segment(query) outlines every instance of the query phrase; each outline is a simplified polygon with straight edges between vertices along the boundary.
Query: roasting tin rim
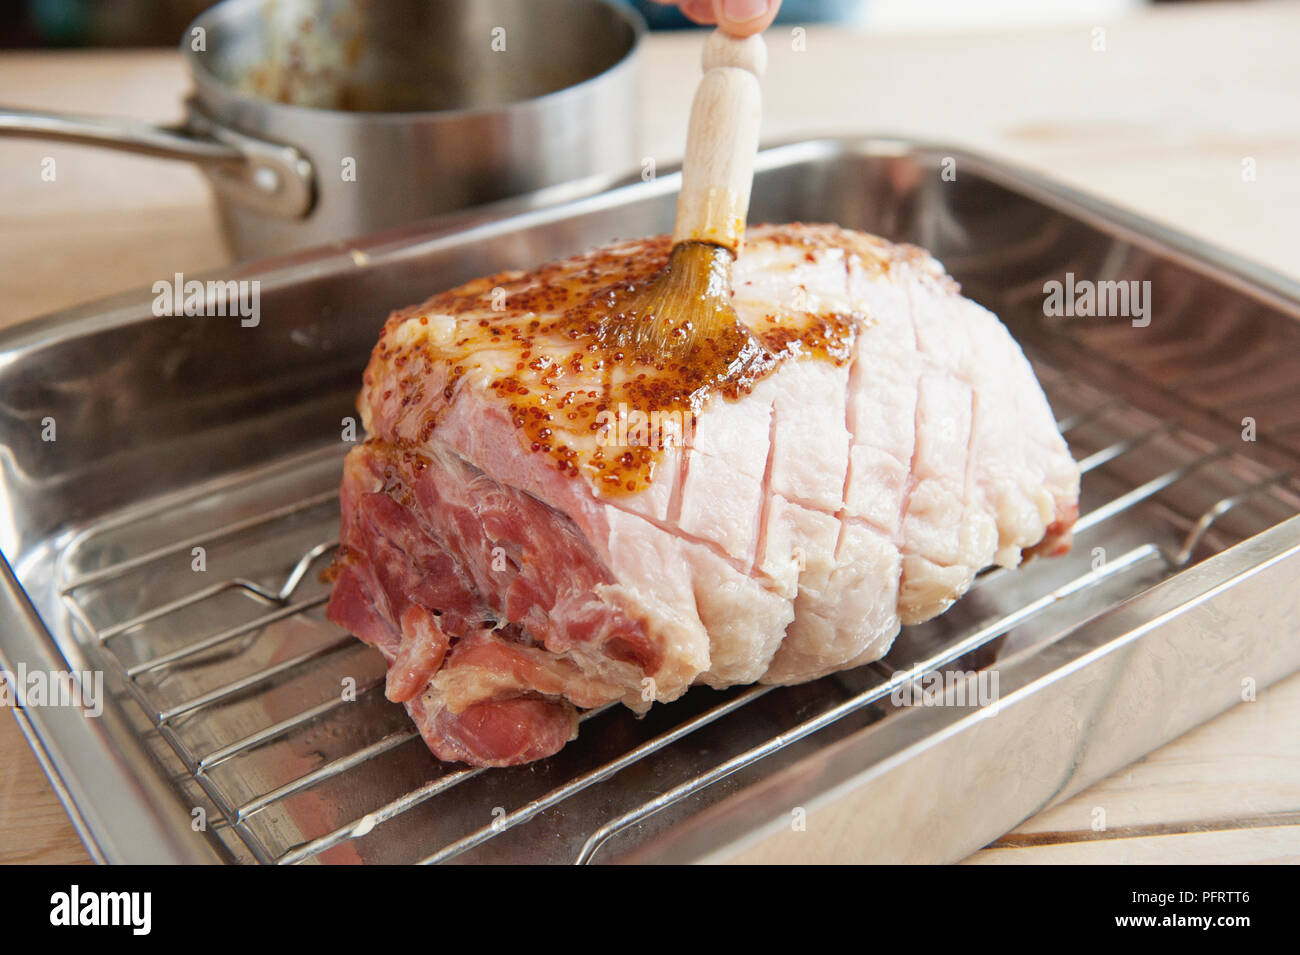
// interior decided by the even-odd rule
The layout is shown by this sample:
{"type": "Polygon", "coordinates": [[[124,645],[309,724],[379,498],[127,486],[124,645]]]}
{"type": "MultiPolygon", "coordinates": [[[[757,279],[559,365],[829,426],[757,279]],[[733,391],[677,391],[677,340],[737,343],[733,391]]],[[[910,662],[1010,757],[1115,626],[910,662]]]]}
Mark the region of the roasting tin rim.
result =
{"type": "MultiPolygon", "coordinates": [[[[219,863],[220,857],[206,840],[192,837],[190,814],[175,792],[164,785],[165,773],[132,730],[116,696],[105,694],[102,715],[91,719],[74,707],[12,707],[18,724],[92,859],[98,863],[219,863]]],[[[60,649],[50,629],[32,606],[6,557],[0,554],[3,599],[0,603],[0,666],[12,673],[21,662],[31,670],[78,670],[60,649]]]]}
{"type": "MultiPolygon", "coordinates": [[[[130,727],[118,701],[109,696],[101,719],[87,720],[74,710],[51,708],[15,709],[15,716],[93,858],[105,862],[218,862],[222,859],[204,838],[191,835],[189,814],[177,794],[162,785],[156,762],[130,727]]],[[[756,172],[807,161],[861,155],[942,154],[973,165],[982,176],[1142,247],[1151,248],[1295,317],[1300,316],[1300,283],[1269,268],[1015,165],[961,148],[898,136],[849,136],[799,140],[764,150],[757,159],[756,172]]],[[[382,265],[453,243],[485,239],[516,228],[560,221],[676,191],[679,175],[674,173],[556,206],[528,208],[528,201],[508,200],[478,212],[396,230],[279,259],[237,265],[205,273],[202,278],[256,278],[271,288],[290,287],[312,278],[382,265]],[[359,265],[358,250],[368,259],[359,265]]],[[[1208,581],[1204,596],[1262,568],[1254,556],[1263,546],[1280,555],[1300,548],[1300,517],[1282,522],[1156,584],[1097,615],[1075,631],[1079,640],[1135,613],[1145,624],[1127,629],[1088,652],[1095,657],[1151,633],[1157,621],[1189,604],[1142,619],[1142,609],[1159,607],[1193,579],[1208,581]]],[[[140,307],[154,296],[141,288],[32,319],[0,332],[0,368],[22,354],[82,336],[151,319],[140,307]]],[[[72,666],[49,627],[32,606],[6,556],[2,561],[3,597],[0,606],[0,662],[9,670],[21,663],[52,670],[72,666]]],[[[83,528],[66,528],[57,536],[64,541],[83,528]]],[[[1047,676],[1063,675],[1065,667],[1056,667],[1047,676]]],[[[1051,680],[1043,677],[1032,685],[1037,689],[1051,680]]],[[[1033,656],[1010,663],[1023,667],[1033,656]]]]}
{"type": "MultiPolygon", "coordinates": [[[[802,161],[855,155],[876,156],[939,153],[973,165],[984,177],[1113,233],[1143,247],[1157,246],[1197,272],[1210,273],[1248,295],[1300,317],[1300,278],[1294,278],[1249,258],[1018,165],[974,150],[897,135],[802,138],[766,146],[755,159],[756,174],[802,161]]],[[[548,191],[493,203],[483,207],[283,256],[229,265],[193,275],[194,280],[258,279],[265,291],[288,287],[325,273],[372,268],[382,262],[415,256],[444,243],[490,238],[514,229],[570,218],[678,191],[681,172],[672,170],[648,182],[630,182],[587,197],[549,204],[548,191]]],[[[71,338],[152,319],[138,308],[156,297],[152,290],[144,286],[27,319],[0,331],[0,365],[13,359],[14,353],[42,348],[71,338]]]]}
{"type": "MultiPolygon", "coordinates": [[[[954,739],[973,724],[1000,715],[1023,700],[1126,650],[1132,645],[1218,595],[1284,561],[1300,561],[1300,514],[1173,575],[1086,621],[1050,644],[1051,657],[1066,657],[1064,662],[1046,663],[1045,647],[1036,647],[999,661],[998,671],[1014,689],[999,697],[997,709],[938,708],[938,716],[945,721],[941,728],[909,732],[908,722],[917,718],[921,711],[913,707],[893,714],[894,730],[913,739],[877,762],[864,765],[860,771],[819,791],[805,802],[809,812],[908,761],[917,754],[954,739]]],[[[779,817],[759,825],[732,844],[703,849],[698,861],[718,863],[764,841],[772,832],[789,824],[779,817]]],[[[1065,779],[1061,789],[1037,808],[1047,808],[1071,780],[1065,779]]],[[[657,851],[653,842],[640,851],[645,856],[657,851]]],[[[831,745],[848,748],[854,741],[850,738],[831,745]]],[[[669,850],[661,861],[678,861],[669,850]]],[[[778,777],[792,775],[793,767],[778,772],[778,777]]],[[[748,795],[743,791],[730,798],[741,801],[748,795]]],[[[886,693],[893,680],[881,689],[886,693]]]]}

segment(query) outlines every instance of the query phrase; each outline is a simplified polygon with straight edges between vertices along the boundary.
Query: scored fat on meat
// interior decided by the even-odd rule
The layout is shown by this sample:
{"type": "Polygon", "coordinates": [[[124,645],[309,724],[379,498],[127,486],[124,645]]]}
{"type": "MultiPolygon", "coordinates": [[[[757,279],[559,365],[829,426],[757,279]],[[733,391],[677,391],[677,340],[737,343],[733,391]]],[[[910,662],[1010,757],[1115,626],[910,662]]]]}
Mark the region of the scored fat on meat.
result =
{"type": "Polygon", "coordinates": [[[341,494],[342,529],[328,616],[385,655],[388,698],[404,703],[435,756],[482,766],[512,765],[550,756],[577,734],[577,712],[618,700],[637,710],[678,697],[694,684],[798,683],[883,657],[900,628],[939,615],[967,590],[980,568],[1068,550],[1080,476],[1027,360],[997,317],[969,300],[925,251],[834,226],[797,224],[751,228],[733,274],[733,307],[748,333],[699,347],[686,360],[628,354],[611,333],[621,303],[666,264],[671,243],[664,237],[622,242],[535,269],[483,277],[391,315],[373,352],[358,403],[368,438],[346,457],[341,494]]]}

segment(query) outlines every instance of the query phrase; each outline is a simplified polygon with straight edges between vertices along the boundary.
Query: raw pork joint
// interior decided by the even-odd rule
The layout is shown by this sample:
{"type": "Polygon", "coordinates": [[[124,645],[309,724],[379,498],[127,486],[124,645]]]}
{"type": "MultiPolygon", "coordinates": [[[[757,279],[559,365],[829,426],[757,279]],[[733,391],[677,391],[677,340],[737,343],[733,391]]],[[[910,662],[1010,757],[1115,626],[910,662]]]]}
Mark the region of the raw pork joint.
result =
{"type": "Polygon", "coordinates": [[[387,657],[387,696],[404,704],[438,758],[484,766],[514,765],[551,755],[576,735],[578,711],[618,700],[639,711],[699,684],[796,683],[881,658],[900,628],[940,614],[968,589],[978,569],[1068,549],[1080,478],[1029,364],[996,316],[962,296],[937,262],[921,250],[830,225],[753,227],[733,271],[733,303],[748,347],[700,348],[685,362],[626,355],[607,332],[619,302],[666,264],[670,246],[664,237],[623,242],[532,270],[484,277],[390,316],[370,360],[358,404],[369,439],[347,455],[341,494],[342,531],[328,616],[387,657]]]}

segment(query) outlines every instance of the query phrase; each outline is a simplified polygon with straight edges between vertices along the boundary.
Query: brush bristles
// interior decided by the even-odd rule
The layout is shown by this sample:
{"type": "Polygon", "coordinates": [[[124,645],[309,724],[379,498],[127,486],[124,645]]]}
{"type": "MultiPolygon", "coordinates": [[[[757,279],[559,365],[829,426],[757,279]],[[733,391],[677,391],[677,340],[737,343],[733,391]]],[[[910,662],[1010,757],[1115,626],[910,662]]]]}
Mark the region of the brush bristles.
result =
{"type": "Polygon", "coordinates": [[[732,251],[710,243],[691,241],[674,245],[667,268],[621,307],[620,335],[640,353],[682,355],[722,332],[735,327],[738,320],[730,304],[732,251]]]}

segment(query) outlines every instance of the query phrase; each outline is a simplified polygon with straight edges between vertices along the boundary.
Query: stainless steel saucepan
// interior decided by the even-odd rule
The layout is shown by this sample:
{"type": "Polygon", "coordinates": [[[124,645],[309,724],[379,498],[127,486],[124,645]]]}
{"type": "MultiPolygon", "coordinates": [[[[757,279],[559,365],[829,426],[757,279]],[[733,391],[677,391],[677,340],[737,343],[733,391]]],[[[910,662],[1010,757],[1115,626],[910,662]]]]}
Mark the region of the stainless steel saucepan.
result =
{"type": "Polygon", "coordinates": [[[172,128],[108,119],[0,108],[0,135],[52,138],[196,162],[215,187],[224,228],[237,256],[246,259],[340,239],[510,196],[571,184],[565,192],[593,191],[631,171],[641,159],[636,140],[637,55],[645,25],[635,12],[607,0],[226,0],[197,17],[180,42],[195,85],[183,126],[172,128]]]}

